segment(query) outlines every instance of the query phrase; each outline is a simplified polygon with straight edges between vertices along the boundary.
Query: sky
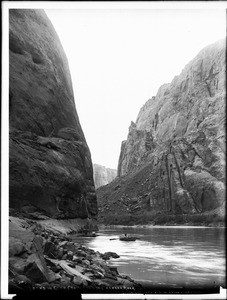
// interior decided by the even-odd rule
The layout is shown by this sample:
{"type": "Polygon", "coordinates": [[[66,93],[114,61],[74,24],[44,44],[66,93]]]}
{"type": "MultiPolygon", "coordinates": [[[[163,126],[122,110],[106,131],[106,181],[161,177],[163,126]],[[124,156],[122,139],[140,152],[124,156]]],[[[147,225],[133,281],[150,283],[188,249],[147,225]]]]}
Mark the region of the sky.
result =
{"type": "Polygon", "coordinates": [[[202,48],[220,39],[225,37],[226,23],[224,9],[176,9],[171,9],[45,9],[46,12],[59,36],[68,59],[73,85],[75,102],[80,121],[91,153],[93,162],[116,170],[122,141],[127,139],[128,129],[132,120],[135,122],[140,109],[147,100],[156,94],[158,89],[162,84],[171,82],[174,76],[179,74],[187,63],[196,56],[202,48]]]}

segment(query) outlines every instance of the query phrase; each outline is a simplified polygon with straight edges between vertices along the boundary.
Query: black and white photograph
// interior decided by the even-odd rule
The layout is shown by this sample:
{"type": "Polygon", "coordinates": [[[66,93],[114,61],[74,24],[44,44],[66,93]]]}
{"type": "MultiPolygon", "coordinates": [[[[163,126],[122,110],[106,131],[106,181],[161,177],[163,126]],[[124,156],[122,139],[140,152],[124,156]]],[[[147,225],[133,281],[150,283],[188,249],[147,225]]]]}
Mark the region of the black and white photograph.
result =
{"type": "Polygon", "coordinates": [[[88,2],[2,1],[3,26],[2,71],[1,192],[1,299],[12,299],[15,294],[28,299],[54,294],[69,299],[193,299],[226,299],[226,234],[225,230],[226,206],[226,13],[226,1],[188,1],[88,2]]]}

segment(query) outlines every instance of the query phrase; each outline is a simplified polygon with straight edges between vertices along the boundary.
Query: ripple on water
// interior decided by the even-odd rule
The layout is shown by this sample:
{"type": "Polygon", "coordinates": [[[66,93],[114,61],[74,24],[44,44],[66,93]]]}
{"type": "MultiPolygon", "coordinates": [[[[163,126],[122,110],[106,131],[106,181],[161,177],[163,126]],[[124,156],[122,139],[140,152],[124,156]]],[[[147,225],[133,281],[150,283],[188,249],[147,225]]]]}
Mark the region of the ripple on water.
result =
{"type": "Polygon", "coordinates": [[[171,285],[182,284],[213,284],[211,283],[222,284],[225,280],[225,251],[224,247],[225,237],[225,231],[217,228],[173,227],[154,227],[152,228],[134,228],[120,229],[103,230],[98,237],[89,239],[84,239],[83,243],[96,251],[105,252],[112,251],[119,254],[121,258],[110,260],[110,263],[118,267],[120,272],[128,275],[135,279],[160,284],[167,284],[171,285]],[[118,239],[119,235],[126,232],[135,235],[140,238],[134,242],[123,242],[118,239]]]}

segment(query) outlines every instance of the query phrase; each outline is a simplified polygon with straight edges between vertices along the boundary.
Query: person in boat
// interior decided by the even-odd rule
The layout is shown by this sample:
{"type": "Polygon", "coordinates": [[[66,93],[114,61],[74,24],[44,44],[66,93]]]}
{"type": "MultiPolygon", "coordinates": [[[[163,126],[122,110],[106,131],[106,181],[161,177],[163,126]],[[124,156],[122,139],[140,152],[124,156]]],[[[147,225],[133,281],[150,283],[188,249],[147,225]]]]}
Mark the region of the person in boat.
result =
{"type": "Polygon", "coordinates": [[[124,236],[127,237],[128,237],[127,233],[125,233],[124,236]]]}

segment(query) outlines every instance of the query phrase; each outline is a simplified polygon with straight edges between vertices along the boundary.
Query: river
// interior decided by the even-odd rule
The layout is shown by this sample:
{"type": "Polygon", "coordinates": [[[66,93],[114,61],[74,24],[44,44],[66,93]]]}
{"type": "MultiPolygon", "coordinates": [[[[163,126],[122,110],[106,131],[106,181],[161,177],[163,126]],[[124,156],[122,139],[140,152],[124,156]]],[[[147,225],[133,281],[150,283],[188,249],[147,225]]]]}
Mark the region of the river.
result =
{"type": "Polygon", "coordinates": [[[88,247],[102,253],[110,251],[115,252],[120,255],[120,258],[110,260],[110,264],[118,267],[119,273],[123,273],[138,281],[143,283],[161,287],[187,287],[196,286],[203,287],[207,286],[212,287],[218,285],[225,287],[225,270],[226,266],[225,262],[226,258],[225,249],[225,228],[199,227],[173,226],[162,226],[144,227],[114,227],[102,229],[98,232],[99,236],[87,238],[76,237],[72,240],[79,242],[88,247]],[[118,237],[123,233],[133,234],[138,237],[138,240],[129,242],[119,240],[118,237]]]}

